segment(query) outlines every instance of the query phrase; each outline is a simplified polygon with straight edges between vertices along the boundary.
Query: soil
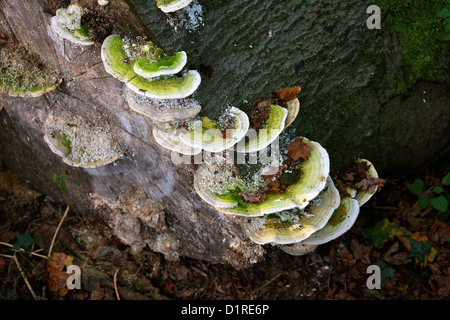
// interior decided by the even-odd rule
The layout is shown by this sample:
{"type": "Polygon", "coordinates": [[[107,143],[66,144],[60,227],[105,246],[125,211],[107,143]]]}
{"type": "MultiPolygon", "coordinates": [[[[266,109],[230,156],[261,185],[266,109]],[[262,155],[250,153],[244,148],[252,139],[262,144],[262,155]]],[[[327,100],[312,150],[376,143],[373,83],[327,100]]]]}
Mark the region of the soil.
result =
{"type": "MultiPolygon", "coordinates": [[[[288,255],[276,247],[269,245],[263,246],[266,251],[265,260],[245,269],[237,270],[228,265],[216,264],[185,258],[175,262],[165,260],[163,255],[146,250],[136,253],[113,237],[108,227],[95,219],[95,214],[81,218],[72,207],[58,232],[52,253],[57,262],[64,261],[56,257],[73,257],[73,264],[81,266],[83,272],[81,289],[69,290],[56,290],[54,284],[55,277],[63,277],[64,283],[67,277],[64,268],[55,273],[46,259],[22,252],[12,250],[7,244],[19,244],[24,248],[46,256],[57,227],[67,207],[38,192],[26,183],[17,179],[12,172],[0,167],[0,284],[0,298],[14,300],[32,300],[33,296],[10,255],[16,256],[37,298],[51,300],[142,300],[146,299],[201,300],[327,300],[331,299],[348,300],[444,300],[450,298],[450,279],[449,246],[450,228],[447,221],[429,209],[420,210],[415,196],[404,185],[412,179],[389,181],[362,209],[359,218],[351,230],[336,240],[320,246],[312,253],[297,257],[288,255]],[[363,231],[385,218],[431,243],[437,254],[424,264],[410,257],[411,249],[400,236],[392,236],[378,249],[370,239],[364,238],[363,231]],[[367,271],[368,266],[383,261],[391,269],[384,269],[389,276],[382,280],[380,289],[368,289],[366,283],[370,275],[367,271]]],[[[446,172],[429,170],[424,178],[426,185],[438,185],[446,172]]]]}

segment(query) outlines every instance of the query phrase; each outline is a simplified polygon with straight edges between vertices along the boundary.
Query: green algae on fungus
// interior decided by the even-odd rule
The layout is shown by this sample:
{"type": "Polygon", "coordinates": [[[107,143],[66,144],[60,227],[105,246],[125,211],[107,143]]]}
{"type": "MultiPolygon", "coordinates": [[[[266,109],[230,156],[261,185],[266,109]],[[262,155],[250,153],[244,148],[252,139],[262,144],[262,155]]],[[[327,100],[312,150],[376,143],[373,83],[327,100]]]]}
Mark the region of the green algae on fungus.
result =
{"type": "Polygon", "coordinates": [[[62,8],[57,10],[56,15],[51,18],[51,26],[52,30],[63,38],[69,40],[69,41],[79,45],[86,46],[94,44],[91,38],[89,30],[89,26],[85,23],[81,23],[82,12],[82,8],[77,4],[72,4],[66,9],[62,8]]]}
{"type": "Polygon", "coordinates": [[[66,164],[76,167],[91,168],[96,168],[114,162],[123,156],[123,150],[108,129],[87,121],[81,117],[67,112],[53,112],[48,115],[45,124],[45,132],[44,139],[51,151],[60,156],[66,164]]]}
{"type": "Polygon", "coordinates": [[[225,110],[221,116],[222,119],[226,118],[225,124],[205,117],[191,121],[189,131],[185,134],[181,136],[182,141],[189,146],[202,149],[209,152],[220,152],[231,148],[244,137],[248,130],[249,126],[249,121],[246,113],[235,107],[230,107],[225,110]]]}
{"type": "Polygon", "coordinates": [[[127,84],[133,91],[146,97],[157,99],[181,99],[192,95],[198,87],[201,81],[200,74],[194,70],[190,70],[180,77],[175,76],[158,78],[154,80],[147,80],[141,77],[137,76],[127,83],[127,84]]]}
{"type": "Polygon", "coordinates": [[[166,13],[177,11],[189,5],[193,0],[156,0],[157,7],[162,11],[166,13]]]}
{"type": "Polygon", "coordinates": [[[159,56],[153,60],[146,57],[142,57],[137,60],[134,65],[133,69],[136,74],[144,78],[148,79],[152,78],[166,75],[170,75],[178,73],[183,69],[187,61],[187,54],[183,51],[181,51],[172,56],[159,56]]]}
{"type": "MultiPolygon", "coordinates": [[[[325,149],[316,142],[303,138],[304,143],[311,147],[311,151],[309,157],[304,161],[297,165],[301,173],[296,181],[292,183],[281,193],[271,192],[267,192],[261,200],[253,202],[243,201],[242,196],[242,192],[255,192],[255,191],[239,184],[238,185],[231,183],[222,177],[223,176],[239,181],[243,181],[233,163],[226,166],[213,166],[210,164],[204,164],[199,167],[194,177],[194,182],[197,192],[205,201],[214,206],[220,212],[226,214],[253,217],[297,208],[301,210],[305,208],[325,187],[330,168],[329,163],[329,156],[325,149]]],[[[262,181],[261,177],[262,171],[256,173],[254,181],[262,181]]]]}
{"type": "Polygon", "coordinates": [[[0,48],[0,92],[15,97],[38,97],[55,89],[62,81],[62,77],[58,71],[46,65],[35,55],[28,52],[20,46],[10,41],[10,42],[0,48]]]}
{"type": "Polygon", "coordinates": [[[285,127],[285,123],[288,113],[287,109],[275,104],[271,104],[269,107],[269,118],[265,122],[264,127],[255,132],[255,130],[249,130],[247,135],[248,139],[245,137],[237,144],[236,149],[237,152],[246,153],[250,153],[262,150],[271,144],[281,133],[285,127]]]}
{"type": "Polygon", "coordinates": [[[328,177],[325,189],[303,210],[295,209],[271,214],[260,217],[245,219],[242,222],[242,228],[252,241],[258,244],[264,244],[268,243],[277,244],[289,244],[299,242],[306,239],[316,231],[324,227],[333,213],[338,207],[340,203],[340,198],[339,193],[330,177],[328,177]]]}
{"type": "Polygon", "coordinates": [[[104,40],[101,50],[101,55],[106,71],[116,78],[123,82],[136,93],[149,98],[158,99],[180,99],[185,98],[193,94],[201,83],[201,75],[196,70],[190,70],[181,76],[172,75],[168,75],[147,79],[137,74],[134,70],[134,65],[139,58],[144,55],[146,50],[140,46],[135,46],[131,45],[125,41],[118,35],[110,35],[104,40]]]}
{"type": "Polygon", "coordinates": [[[220,156],[217,154],[211,159],[204,159],[206,160],[203,164],[199,166],[194,176],[194,187],[198,194],[204,201],[213,206],[218,210],[225,208],[232,208],[236,206],[238,202],[237,197],[239,197],[237,193],[241,190],[256,190],[262,186],[258,184],[258,179],[254,179],[252,185],[246,182],[241,178],[237,169],[231,160],[220,156]]]}

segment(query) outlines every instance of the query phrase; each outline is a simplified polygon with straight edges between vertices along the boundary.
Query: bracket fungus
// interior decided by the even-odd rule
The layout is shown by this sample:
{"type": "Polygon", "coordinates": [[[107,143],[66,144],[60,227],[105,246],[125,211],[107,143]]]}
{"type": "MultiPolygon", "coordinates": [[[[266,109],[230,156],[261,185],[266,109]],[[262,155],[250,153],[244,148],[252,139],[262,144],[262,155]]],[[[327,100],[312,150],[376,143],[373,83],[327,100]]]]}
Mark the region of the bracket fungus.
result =
{"type": "Polygon", "coordinates": [[[123,39],[118,35],[110,35],[104,40],[101,50],[101,55],[106,71],[119,80],[126,83],[127,86],[136,93],[149,98],[158,99],[181,99],[192,95],[201,83],[201,76],[196,70],[190,70],[180,76],[175,75],[179,69],[166,69],[164,63],[155,65],[155,69],[164,70],[166,74],[148,79],[141,76],[136,73],[134,67],[136,63],[140,58],[145,57],[152,60],[156,56],[160,57],[161,51],[148,42],[144,41],[141,43],[132,43],[123,39]],[[160,52],[155,54],[156,51],[160,52]]]}
{"type": "MultiPolygon", "coordinates": [[[[353,197],[358,201],[360,207],[361,206],[364,205],[373,195],[378,189],[379,185],[374,183],[373,187],[371,187],[361,188],[364,190],[355,190],[357,194],[353,197]]],[[[359,159],[358,158],[357,163],[367,166],[368,168],[366,172],[366,179],[377,180],[379,179],[378,173],[375,168],[373,164],[369,161],[365,159],[359,159]]]]}
{"type": "Polygon", "coordinates": [[[260,244],[272,243],[277,244],[290,244],[299,242],[306,239],[316,231],[322,229],[326,224],[335,210],[340,205],[340,197],[339,193],[330,177],[328,177],[326,186],[322,192],[303,210],[295,209],[262,216],[262,217],[249,218],[242,221],[242,228],[253,242],[260,244]]]}
{"type": "Polygon", "coordinates": [[[250,153],[254,152],[259,151],[265,148],[275,141],[285,128],[285,124],[288,113],[288,110],[276,104],[270,104],[268,107],[268,118],[265,122],[265,126],[257,130],[256,135],[254,130],[249,131],[248,142],[245,138],[237,145],[236,150],[237,152],[246,153],[250,153]]]}
{"type": "Polygon", "coordinates": [[[298,99],[296,98],[292,100],[286,102],[287,106],[288,113],[285,122],[285,129],[290,125],[291,125],[298,115],[300,108],[300,103],[298,99]]]}
{"type": "MultiPolygon", "coordinates": [[[[275,100],[256,101],[249,113],[249,122],[260,131],[264,127],[276,130],[275,135],[268,138],[259,134],[242,145],[243,137],[235,149],[242,154],[261,150],[271,145],[271,159],[269,164],[264,166],[260,163],[246,164],[235,164],[233,159],[219,156],[199,166],[194,176],[194,187],[200,197],[219,212],[225,214],[240,216],[243,231],[255,244],[270,244],[278,246],[284,251],[292,255],[302,255],[314,251],[318,245],[328,242],[342,235],[352,227],[359,213],[361,207],[384,182],[378,175],[372,164],[367,160],[361,159],[356,162],[356,172],[346,174],[343,182],[339,179],[335,184],[329,175],[330,165],[328,153],[320,144],[303,137],[296,137],[285,146],[285,154],[282,162],[276,154],[280,152],[279,145],[273,143],[282,131],[290,125],[298,115],[300,104],[297,95],[301,90],[301,86],[274,91],[275,100]],[[256,170],[249,168],[256,165],[256,170]]],[[[202,130],[214,127],[215,123],[207,118],[201,122],[202,130]]]]}
{"type": "Polygon", "coordinates": [[[189,5],[193,0],[156,0],[157,7],[162,11],[166,13],[177,11],[189,5]]]}
{"type": "Polygon", "coordinates": [[[44,139],[50,148],[52,152],[60,156],[66,164],[76,167],[91,168],[96,168],[114,162],[123,156],[123,150],[113,135],[106,127],[102,127],[69,112],[63,111],[58,113],[54,112],[49,114],[45,122],[45,132],[44,139]]]}
{"type": "Polygon", "coordinates": [[[188,132],[180,137],[185,144],[195,148],[200,148],[209,152],[220,152],[231,148],[244,137],[248,131],[249,125],[249,120],[246,113],[235,107],[231,107],[226,109],[220,117],[218,121],[203,117],[200,119],[194,119],[189,122],[189,128],[188,132]]]}
{"type": "Polygon", "coordinates": [[[308,146],[308,155],[306,159],[294,165],[279,172],[280,179],[286,181],[285,190],[279,190],[279,186],[273,188],[273,179],[264,175],[262,171],[252,178],[262,182],[254,186],[249,186],[243,183],[244,179],[239,175],[239,171],[231,164],[214,166],[209,164],[201,164],[194,177],[194,182],[197,192],[205,201],[214,206],[222,213],[241,216],[254,217],[296,208],[303,209],[324,189],[329,172],[329,157],[325,149],[316,142],[302,138],[304,144],[308,146]],[[228,179],[224,179],[227,175],[228,179]]]}
{"type": "Polygon", "coordinates": [[[312,234],[309,238],[305,239],[302,243],[306,245],[318,245],[323,244],[335,239],[340,236],[346,232],[352,227],[358,216],[360,207],[359,206],[358,201],[350,198],[345,198],[340,201],[340,205],[333,213],[324,227],[312,234]]]}
{"type": "Polygon", "coordinates": [[[7,43],[0,47],[0,93],[5,93],[14,97],[38,97],[57,88],[62,81],[60,73],[55,69],[43,63],[39,57],[26,50],[9,39],[7,43]]]}
{"type": "Polygon", "coordinates": [[[132,110],[145,116],[152,120],[152,124],[158,126],[164,124],[171,126],[173,122],[187,121],[195,117],[201,110],[201,105],[194,98],[168,99],[155,99],[146,97],[135,93],[132,89],[125,85],[124,84],[123,94],[129,106],[132,110]]]}
{"type": "Polygon", "coordinates": [[[156,49],[154,52],[153,57],[149,58],[144,56],[139,58],[135,63],[133,67],[134,72],[138,75],[146,79],[150,79],[156,77],[175,74],[180,72],[184,67],[187,61],[187,55],[185,51],[181,51],[172,56],[165,56],[161,49],[156,49]]]}
{"type": "Polygon", "coordinates": [[[156,142],[163,147],[170,150],[180,153],[184,155],[194,155],[198,154],[203,150],[200,148],[194,148],[185,144],[183,141],[181,141],[179,136],[175,134],[172,134],[166,131],[157,129],[158,128],[153,128],[152,132],[156,142]]]}
{"type": "Polygon", "coordinates": [[[91,39],[88,23],[82,23],[82,13],[83,9],[77,3],[69,5],[67,8],[61,8],[56,11],[56,15],[51,18],[51,26],[52,30],[63,38],[68,40],[76,44],[84,46],[89,46],[95,43],[91,39]]]}

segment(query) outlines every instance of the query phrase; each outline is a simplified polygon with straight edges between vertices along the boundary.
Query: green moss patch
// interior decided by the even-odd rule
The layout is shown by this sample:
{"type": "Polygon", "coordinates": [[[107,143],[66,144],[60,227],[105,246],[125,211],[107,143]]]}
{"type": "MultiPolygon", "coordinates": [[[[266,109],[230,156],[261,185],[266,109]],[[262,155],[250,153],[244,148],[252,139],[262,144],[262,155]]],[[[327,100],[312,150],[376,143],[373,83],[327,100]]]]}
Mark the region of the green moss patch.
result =
{"type": "Polygon", "coordinates": [[[408,88],[419,80],[445,82],[445,71],[447,68],[440,60],[441,56],[448,53],[448,42],[444,41],[442,37],[445,30],[444,20],[439,15],[442,10],[449,4],[448,0],[377,0],[375,4],[379,5],[382,11],[386,16],[385,20],[387,26],[397,32],[402,50],[403,64],[403,69],[399,73],[395,75],[395,86],[398,93],[405,93],[408,88]]]}

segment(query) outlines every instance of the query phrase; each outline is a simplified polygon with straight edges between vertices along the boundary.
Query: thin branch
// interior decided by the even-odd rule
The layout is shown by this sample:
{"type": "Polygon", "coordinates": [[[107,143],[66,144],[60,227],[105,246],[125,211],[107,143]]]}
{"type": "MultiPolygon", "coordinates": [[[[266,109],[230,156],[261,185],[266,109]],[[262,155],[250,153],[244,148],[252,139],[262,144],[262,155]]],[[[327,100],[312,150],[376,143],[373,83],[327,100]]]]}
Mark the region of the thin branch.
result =
{"type": "Polygon", "coordinates": [[[68,204],[68,206],[72,207],[80,221],[83,222],[83,219],[82,218],[75,208],[72,204],[67,194],[68,193],[64,193],[64,195],[68,204]]]}
{"type": "Polygon", "coordinates": [[[114,275],[113,280],[115,291],[117,298],[117,300],[120,300],[120,298],[117,286],[117,276],[119,269],[117,269],[114,275]]]}
{"type": "Polygon", "coordinates": [[[56,230],[51,243],[48,254],[48,258],[50,258],[53,247],[58,233],[62,225],[62,224],[68,213],[70,208],[70,206],[67,206],[67,208],[56,230]]]}
{"type": "MultiPolygon", "coordinates": [[[[27,253],[41,258],[48,259],[48,257],[47,256],[36,253],[36,252],[43,249],[40,249],[36,251],[30,252],[25,251],[23,248],[21,248],[18,250],[24,253],[27,253]]],[[[3,242],[0,242],[0,246],[1,245],[7,246],[12,248],[15,247],[11,244],[3,242]]]]}
{"type": "Polygon", "coordinates": [[[36,294],[32,288],[18,260],[16,254],[14,254],[13,259],[17,266],[28,288],[32,295],[35,300],[38,300],[38,298],[36,294]]]}

